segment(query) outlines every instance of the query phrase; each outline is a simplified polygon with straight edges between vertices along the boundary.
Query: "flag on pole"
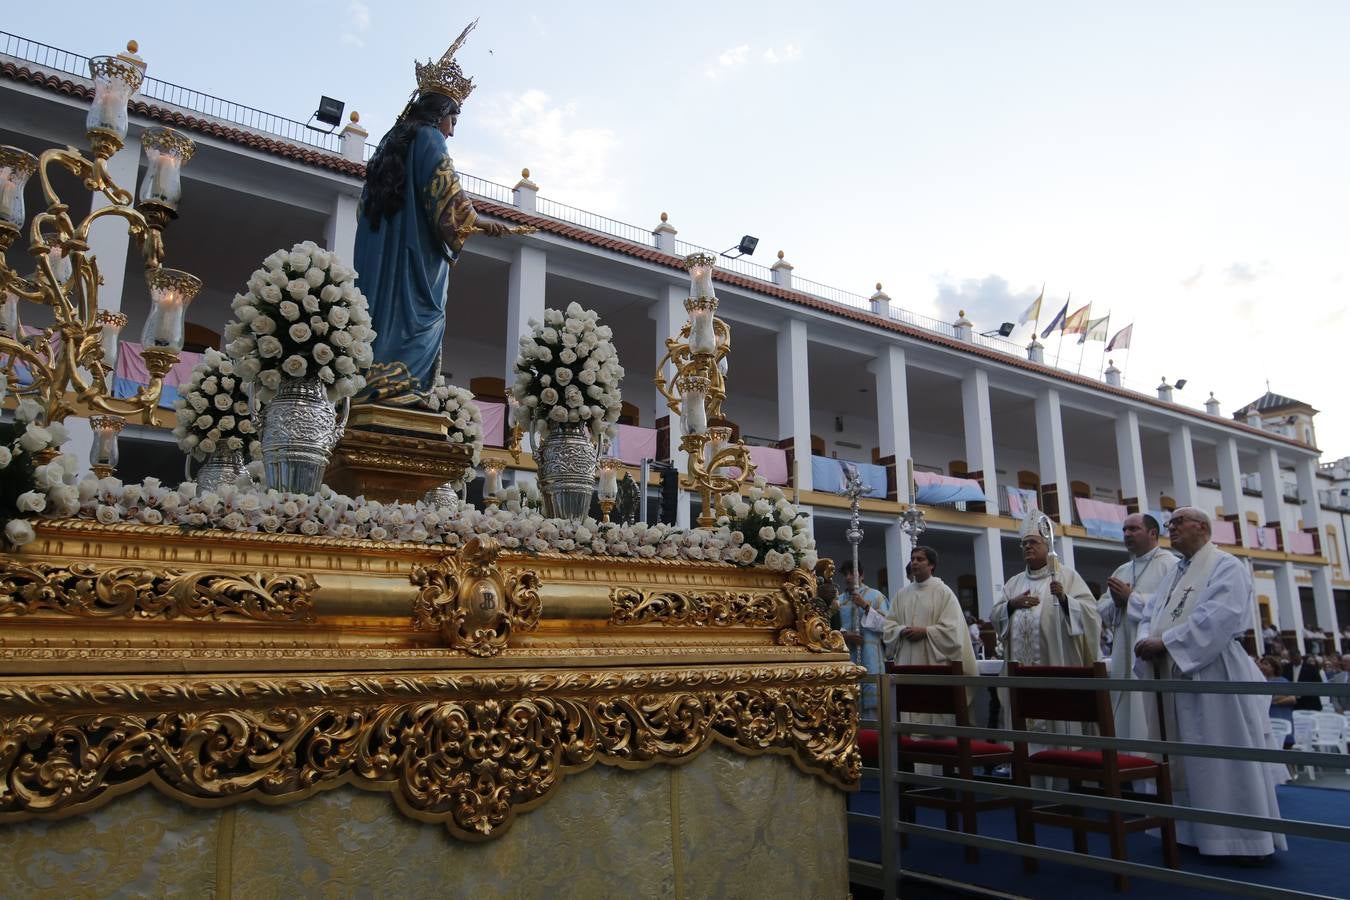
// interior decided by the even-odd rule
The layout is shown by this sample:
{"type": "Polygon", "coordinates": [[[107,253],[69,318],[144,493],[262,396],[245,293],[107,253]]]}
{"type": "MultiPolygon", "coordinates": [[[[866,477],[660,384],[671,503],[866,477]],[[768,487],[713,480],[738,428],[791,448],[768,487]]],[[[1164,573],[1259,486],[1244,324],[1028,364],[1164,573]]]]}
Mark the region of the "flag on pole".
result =
{"type": "Polygon", "coordinates": [[[1038,322],[1044,295],[1044,285],[1042,291],[1026,310],[1019,319],[1018,324],[1024,324],[1027,322],[1038,322]]]}
{"type": "Polygon", "coordinates": [[[1069,334],[1081,334],[1085,332],[1088,326],[1091,306],[1091,302],[1075,311],[1064,320],[1063,329],[1064,333],[1069,334]]]}
{"type": "Polygon", "coordinates": [[[1129,348],[1132,336],[1133,322],[1116,333],[1110,340],[1105,349],[1107,351],[1129,348]]]}
{"type": "Polygon", "coordinates": [[[1100,341],[1104,341],[1107,339],[1110,314],[1108,316],[1101,318],[1088,321],[1086,328],[1080,337],[1078,343],[1082,344],[1089,340],[1100,341]]]}
{"type": "Polygon", "coordinates": [[[1049,334],[1057,330],[1063,326],[1068,309],[1069,301],[1066,297],[1065,304],[1049,325],[1041,334],[1041,338],[1048,338],[1049,334]]]}

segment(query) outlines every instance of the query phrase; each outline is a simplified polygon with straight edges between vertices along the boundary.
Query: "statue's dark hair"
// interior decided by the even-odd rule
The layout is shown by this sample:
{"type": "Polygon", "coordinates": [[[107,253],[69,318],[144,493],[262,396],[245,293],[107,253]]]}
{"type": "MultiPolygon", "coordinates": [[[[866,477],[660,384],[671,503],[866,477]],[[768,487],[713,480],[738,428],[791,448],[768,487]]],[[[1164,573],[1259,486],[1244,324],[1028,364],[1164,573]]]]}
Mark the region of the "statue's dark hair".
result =
{"type": "Polygon", "coordinates": [[[373,230],[378,230],[382,221],[391,217],[401,209],[405,200],[403,192],[409,148],[418,130],[423,127],[433,127],[447,114],[458,115],[460,107],[454,99],[439,93],[429,92],[418,97],[409,110],[385,136],[366,168],[366,187],[363,202],[363,213],[373,230]]]}

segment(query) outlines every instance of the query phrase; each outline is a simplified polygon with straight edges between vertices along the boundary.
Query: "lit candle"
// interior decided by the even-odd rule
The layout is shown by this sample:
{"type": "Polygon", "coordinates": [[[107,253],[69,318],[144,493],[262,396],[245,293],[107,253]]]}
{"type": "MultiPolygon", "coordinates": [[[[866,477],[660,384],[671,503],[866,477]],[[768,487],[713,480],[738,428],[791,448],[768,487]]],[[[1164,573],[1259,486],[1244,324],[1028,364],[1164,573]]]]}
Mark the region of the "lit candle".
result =
{"type": "Polygon", "coordinates": [[[185,310],[201,289],[201,281],[188,273],[161,267],[148,275],[151,291],[152,307],[142,333],[142,342],[145,347],[156,347],[181,351],[183,345],[185,310]]]}
{"type": "Polygon", "coordinates": [[[692,299],[686,305],[690,315],[690,333],[689,344],[691,353],[709,355],[716,351],[716,342],[713,325],[715,301],[692,299]]]}
{"type": "Polygon", "coordinates": [[[181,167],[191,159],[195,151],[195,145],[179,133],[169,128],[156,127],[148,129],[142,134],[141,142],[146,156],[146,173],[142,180],[138,201],[156,203],[176,209],[181,198],[182,190],[180,177],[181,167]]]}
{"type": "Polygon", "coordinates": [[[96,468],[115,469],[119,460],[118,435],[125,425],[127,420],[119,416],[105,415],[91,416],[89,421],[93,435],[93,442],[91,446],[89,459],[92,466],[96,468]]]}
{"type": "Polygon", "coordinates": [[[707,446],[707,455],[705,464],[711,472],[714,458],[727,444],[731,436],[731,429],[724,426],[716,426],[708,429],[709,439],[707,446]]]}
{"type": "Polygon", "coordinates": [[[618,472],[622,465],[622,461],[609,457],[599,459],[598,470],[597,498],[601,500],[614,500],[617,496],[618,472]]]}
{"type": "Polygon", "coordinates": [[[685,261],[690,280],[690,296],[694,298],[713,298],[712,275],[716,260],[712,255],[704,253],[696,253],[686,257],[685,261]]]}
{"type": "Polygon", "coordinates": [[[96,322],[101,326],[101,342],[104,364],[110,370],[115,370],[120,346],[120,332],[127,323],[127,317],[124,313],[101,310],[96,317],[96,322]]]}
{"type": "Polygon", "coordinates": [[[485,498],[496,498],[502,493],[502,486],[501,475],[503,466],[499,460],[487,460],[482,463],[484,478],[483,494],[485,498]]]}

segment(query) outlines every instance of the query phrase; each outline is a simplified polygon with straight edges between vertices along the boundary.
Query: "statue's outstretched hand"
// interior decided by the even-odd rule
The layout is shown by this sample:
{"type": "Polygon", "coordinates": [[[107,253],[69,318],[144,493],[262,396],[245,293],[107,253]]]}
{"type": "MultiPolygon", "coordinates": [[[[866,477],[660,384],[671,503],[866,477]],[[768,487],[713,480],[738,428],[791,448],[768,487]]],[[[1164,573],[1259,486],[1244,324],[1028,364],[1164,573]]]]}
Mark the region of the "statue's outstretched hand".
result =
{"type": "Polygon", "coordinates": [[[500,237],[508,233],[509,229],[506,225],[499,223],[480,219],[475,225],[477,230],[481,233],[493,237],[500,237]]]}

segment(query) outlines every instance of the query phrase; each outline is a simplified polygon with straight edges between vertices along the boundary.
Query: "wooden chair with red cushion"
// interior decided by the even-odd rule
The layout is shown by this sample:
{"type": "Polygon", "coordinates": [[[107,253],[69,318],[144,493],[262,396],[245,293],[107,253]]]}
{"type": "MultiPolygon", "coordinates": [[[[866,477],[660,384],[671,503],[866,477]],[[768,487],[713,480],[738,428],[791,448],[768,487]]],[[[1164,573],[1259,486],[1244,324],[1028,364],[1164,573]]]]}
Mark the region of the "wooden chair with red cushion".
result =
{"type": "MultiPolygon", "coordinates": [[[[1077,750],[1058,746],[1032,753],[1026,741],[1016,742],[1012,774],[1017,785],[1030,787],[1034,776],[1067,780],[1073,792],[1172,804],[1169,763],[1113,750],[1077,750]],[[1126,788],[1137,782],[1156,780],[1157,795],[1147,794],[1126,788]]],[[[1126,833],[1158,828],[1162,829],[1165,863],[1170,869],[1180,867],[1174,819],[1152,816],[1133,816],[1109,810],[1104,820],[1083,815],[1081,807],[1063,803],[1034,806],[1031,801],[1019,800],[1015,804],[1019,842],[1035,845],[1035,826],[1038,821],[1073,829],[1075,852],[1088,853],[1087,831],[1108,834],[1113,859],[1126,860],[1126,833]]],[[[1095,725],[1098,736],[1115,738],[1114,717],[1109,690],[1014,687],[1010,691],[1011,726],[1016,730],[1027,730],[1027,719],[1095,725]]],[[[1107,678],[1106,663],[1097,661],[1093,666],[1071,667],[1009,665],[1010,676],[1066,678],[1107,678]]],[[[1036,872],[1037,860],[1024,856],[1024,870],[1036,872]]],[[[1116,890],[1125,890],[1127,883],[1125,876],[1115,875],[1116,890]]]]}
{"type": "MultiPolygon", "coordinates": [[[[945,776],[977,782],[976,770],[1012,763],[1013,747],[963,736],[950,738],[902,735],[899,742],[899,765],[905,771],[913,772],[917,763],[940,767],[945,776]]],[[[1005,798],[976,799],[975,792],[909,785],[900,795],[901,816],[907,821],[914,821],[914,806],[943,809],[946,814],[946,828],[978,835],[977,816],[979,811],[1010,806],[1012,802],[1005,798]]],[[[911,684],[896,684],[896,711],[901,722],[908,714],[952,715],[955,726],[970,727],[968,687],[949,684],[911,684]]],[[[887,673],[906,675],[964,675],[960,661],[945,665],[887,665],[887,673]]],[[[970,863],[978,860],[978,848],[966,847],[966,858],[970,863]]],[[[940,733],[942,725],[926,726],[940,733]]]]}

